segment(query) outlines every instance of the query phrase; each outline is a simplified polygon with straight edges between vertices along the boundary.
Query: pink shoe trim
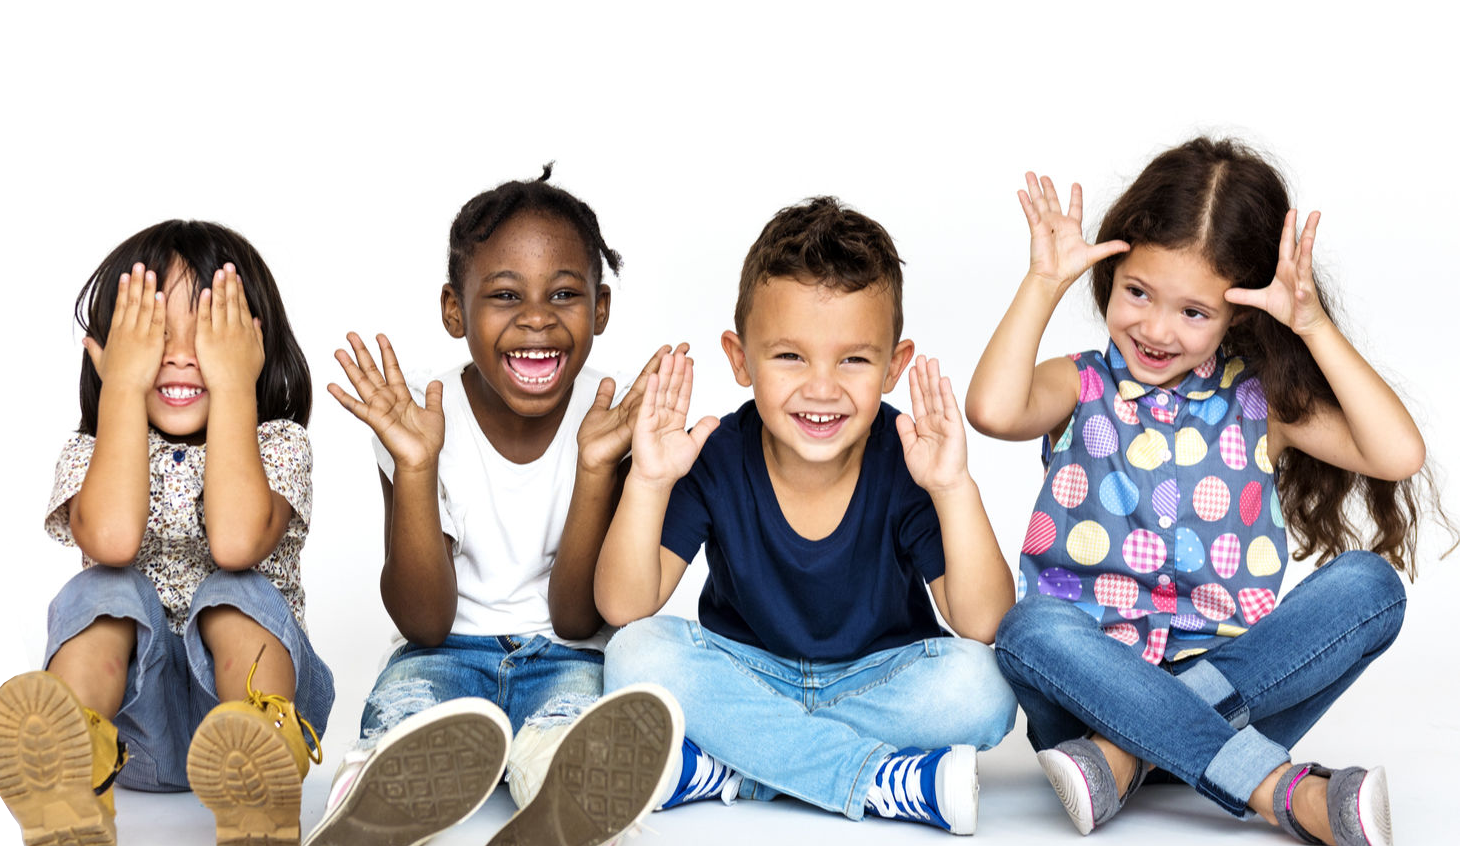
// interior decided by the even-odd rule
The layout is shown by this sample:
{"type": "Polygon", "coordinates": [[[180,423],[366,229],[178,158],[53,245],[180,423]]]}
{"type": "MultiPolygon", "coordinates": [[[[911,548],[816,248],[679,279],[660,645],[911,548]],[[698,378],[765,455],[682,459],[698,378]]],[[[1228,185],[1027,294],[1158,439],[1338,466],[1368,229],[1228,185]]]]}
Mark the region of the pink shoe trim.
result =
{"type": "Polygon", "coordinates": [[[1311,767],[1304,767],[1300,773],[1294,778],[1291,781],[1285,795],[1285,808],[1291,815],[1292,809],[1291,800],[1297,784],[1303,778],[1311,772],[1311,767]]]}

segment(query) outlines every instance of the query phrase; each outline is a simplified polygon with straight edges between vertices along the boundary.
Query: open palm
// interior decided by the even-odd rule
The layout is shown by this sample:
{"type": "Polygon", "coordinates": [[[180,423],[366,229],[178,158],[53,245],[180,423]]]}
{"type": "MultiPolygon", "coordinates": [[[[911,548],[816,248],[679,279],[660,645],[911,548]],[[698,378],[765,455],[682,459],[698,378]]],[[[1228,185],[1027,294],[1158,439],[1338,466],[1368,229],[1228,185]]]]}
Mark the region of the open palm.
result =
{"type": "Polygon", "coordinates": [[[424,407],[416,403],[407,386],[389,341],[383,334],[377,336],[383,370],[378,368],[358,335],[352,332],[346,335],[355,355],[337,349],[335,356],[359,397],[353,396],[335,383],[328,384],[328,390],[344,408],[369,425],[394,459],[397,467],[416,468],[427,466],[438,457],[444,443],[444,414],[442,408],[442,383],[434,380],[427,386],[424,407]]]}

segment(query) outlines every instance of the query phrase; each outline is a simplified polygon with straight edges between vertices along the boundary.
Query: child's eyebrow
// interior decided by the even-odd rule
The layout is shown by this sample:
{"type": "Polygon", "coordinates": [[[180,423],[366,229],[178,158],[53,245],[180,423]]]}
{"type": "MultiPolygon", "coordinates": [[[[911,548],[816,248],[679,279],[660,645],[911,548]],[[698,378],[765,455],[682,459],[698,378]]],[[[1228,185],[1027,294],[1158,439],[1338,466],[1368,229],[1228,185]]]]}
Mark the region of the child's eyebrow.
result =
{"type": "MultiPolygon", "coordinates": [[[[490,282],[500,280],[506,280],[518,282],[524,282],[526,277],[517,271],[510,269],[503,269],[488,274],[482,278],[482,282],[490,282]]],[[[560,268],[552,273],[549,280],[554,281],[566,276],[587,284],[587,277],[583,273],[571,268],[560,268]]]]}
{"type": "MultiPolygon", "coordinates": [[[[871,353],[880,353],[883,348],[879,344],[864,342],[839,349],[841,353],[846,354],[866,352],[871,353]]],[[[787,347],[798,348],[804,345],[800,340],[789,337],[783,337],[768,341],[768,347],[787,347]]]]}

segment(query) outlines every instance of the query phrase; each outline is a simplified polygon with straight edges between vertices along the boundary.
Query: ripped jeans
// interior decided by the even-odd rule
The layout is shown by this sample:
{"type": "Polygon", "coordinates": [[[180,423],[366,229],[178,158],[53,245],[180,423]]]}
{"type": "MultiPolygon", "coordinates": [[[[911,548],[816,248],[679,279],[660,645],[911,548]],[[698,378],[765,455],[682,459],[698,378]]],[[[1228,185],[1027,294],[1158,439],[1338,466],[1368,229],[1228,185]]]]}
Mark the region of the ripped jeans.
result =
{"type": "Polygon", "coordinates": [[[407,643],[392,653],[369,695],[362,714],[360,748],[371,748],[379,737],[407,717],[446,700],[469,696],[485,698],[502,708],[515,731],[505,775],[514,799],[520,807],[536,793],[556,746],[569,724],[602,694],[603,653],[566,647],[541,636],[531,637],[450,635],[438,646],[428,647],[407,643]]]}

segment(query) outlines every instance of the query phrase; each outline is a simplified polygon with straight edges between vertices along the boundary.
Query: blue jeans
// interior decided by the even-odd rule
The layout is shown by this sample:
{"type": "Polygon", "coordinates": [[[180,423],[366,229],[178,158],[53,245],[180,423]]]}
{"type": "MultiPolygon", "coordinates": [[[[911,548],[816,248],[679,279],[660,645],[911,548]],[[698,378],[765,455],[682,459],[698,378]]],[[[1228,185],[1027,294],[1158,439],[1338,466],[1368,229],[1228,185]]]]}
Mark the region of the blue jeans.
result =
{"type": "Polygon", "coordinates": [[[1016,710],[1013,694],[998,672],[989,646],[946,636],[839,662],[787,659],[704,630],[697,622],[661,615],[634,622],[617,633],[606,648],[605,690],[612,690],[637,682],[654,682],[672,691],[684,709],[687,738],[743,775],[740,797],[767,800],[781,793],[859,820],[879,762],[901,747],[928,749],[960,743],[986,749],[999,742],[1013,726],[1016,710]]]}
{"type": "Polygon", "coordinates": [[[216,571],[205,578],[193,596],[183,636],[179,637],[168,626],[165,610],[152,582],[135,569],[97,566],[86,568],[66,583],[49,607],[46,665],[59,648],[103,616],[135,621],[137,638],[120,710],[112,721],[128,747],[129,761],[119,774],[116,783],[135,789],[160,792],[189,790],[185,762],[193,733],[204,716],[219,703],[213,660],[198,629],[198,614],[211,607],[235,607],[279,639],[289,652],[296,676],[295,702],[301,716],[323,736],[334,698],[333,675],[313,649],[276,586],[256,571],[216,571]]]}
{"type": "Polygon", "coordinates": [[[449,635],[439,646],[429,647],[407,643],[392,653],[368,697],[361,718],[361,736],[368,745],[386,731],[409,716],[441,702],[460,697],[483,697],[495,703],[510,718],[514,735],[531,716],[539,721],[569,721],[601,695],[603,682],[603,656],[600,652],[570,648],[541,637],[449,635]]]}
{"type": "Polygon", "coordinates": [[[1269,773],[1289,760],[1288,751],[1400,632],[1406,600],[1403,584],[1389,562],[1369,552],[1349,552],[1313,572],[1286,595],[1273,611],[1244,633],[1198,656],[1173,663],[1150,664],[1126,646],[1105,635],[1095,619],[1069,602],[1040,594],[1030,594],[1005,616],[996,639],[996,657],[1026,713],[1031,744],[1042,750],[1093,729],[1124,750],[1178,777],[1234,815],[1245,815],[1250,794],[1269,773]]]}

